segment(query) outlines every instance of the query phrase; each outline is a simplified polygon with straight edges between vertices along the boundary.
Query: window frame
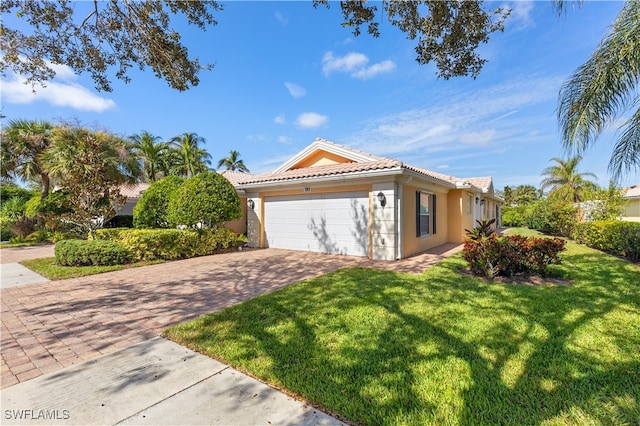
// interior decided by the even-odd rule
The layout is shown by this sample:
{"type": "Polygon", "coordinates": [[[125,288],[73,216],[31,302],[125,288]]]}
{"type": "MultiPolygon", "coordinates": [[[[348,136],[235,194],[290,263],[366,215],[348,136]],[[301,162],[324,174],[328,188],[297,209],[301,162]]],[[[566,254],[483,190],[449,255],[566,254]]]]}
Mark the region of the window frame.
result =
{"type": "Polygon", "coordinates": [[[416,237],[421,238],[428,237],[436,234],[437,230],[436,226],[437,220],[437,201],[436,194],[428,191],[416,191],[416,237]],[[423,224],[425,223],[422,218],[426,216],[428,218],[426,221],[426,232],[423,228],[423,224]],[[422,206],[426,206],[427,215],[423,213],[422,206]],[[422,204],[423,200],[423,196],[426,196],[426,200],[427,204],[422,204]]]}

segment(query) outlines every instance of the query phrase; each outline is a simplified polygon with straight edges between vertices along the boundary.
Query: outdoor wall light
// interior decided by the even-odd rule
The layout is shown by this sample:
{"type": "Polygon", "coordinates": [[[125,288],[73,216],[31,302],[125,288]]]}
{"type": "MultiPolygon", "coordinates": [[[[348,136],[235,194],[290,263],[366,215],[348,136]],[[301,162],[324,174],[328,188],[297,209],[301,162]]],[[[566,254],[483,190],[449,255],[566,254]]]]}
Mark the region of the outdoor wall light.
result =
{"type": "Polygon", "coordinates": [[[377,195],[377,197],[379,201],[381,206],[384,207],[385,207],[386,203],[386,198],[384,194],[380,191],[377,195]]]}
{"type": "Polygon", "coordinates": [[[255,207],[255,202],[251,199],[249,199],[247,203],[249,208],[253,210],[255,207]]]}
{"type": "Polygon", "coordinates": [[[484,205],[485,204],[485,200],[483,198],[480,202],[481,205],[484,205]]]}
{"type": "Polygon", "coordinates": [[[476,205],[479,201],[479,199],[477,196],[475,199],[476,205]]]}

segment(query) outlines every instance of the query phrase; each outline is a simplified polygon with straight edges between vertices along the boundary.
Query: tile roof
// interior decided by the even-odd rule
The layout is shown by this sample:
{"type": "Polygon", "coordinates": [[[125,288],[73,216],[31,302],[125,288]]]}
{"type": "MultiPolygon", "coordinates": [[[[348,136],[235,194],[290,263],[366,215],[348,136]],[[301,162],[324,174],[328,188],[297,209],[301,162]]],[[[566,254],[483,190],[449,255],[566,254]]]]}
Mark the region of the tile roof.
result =
{"type": "Polygon", "coordinates": [[[475,177],[462,179],[465,181],[478,188],[480,188],[484,190],[488,190],[492,183],[492,177],[490,176],[487,176],[483,177],[475,177]]]}
{"type": "Polygon", "coordinates": [[[351,152],[359,157],[361,161],[302,168],[256,174],[225,171],[219,172],[235,186],[290,181],[303,179],[346,175],[372,171],[397,170],[408,170],[438,181],[447,186],[453,186],[468,183],[487,192],[491,186],[493,179],[489,176],[463,179],[403,163],[396,159],[375,156],[355,149],[318,138],[314,143],[295,156],[298,157],[315,146],[339,149],[351,152]]]}
{"type": "Polygon", "coordinates": [[[640,184],[638,184],[625,189],[623,197],[626,198],[635,198],[640,197],[640,184]]]}
{"type": "Polygon", "coordinates": [[[248,173],[228,170],[224,170],[217,173],[219,173],[228,180],[234,185],[238,185],[248,179],[256,175],[248,173]]]}
{"type": "Polygon", "coordinates": [[[133,184],[124,184],[119,186],[120,193],[125,196],[129,198],[139,198],[140,196],[150,185],[149,183],[137,183],[133,184]]]}
{"type": "Polygon", "coordinates": [[[329,176],[377,170],[393,169],[403,167],[400,161],[389,159],[381,159],[381,160],[361,162],[344,163],[288,170],[280,173],[266,173],[255,175],[251,175],[239,182],[240,185],[245,184],[263,183],[270,182],[329,176]]]}

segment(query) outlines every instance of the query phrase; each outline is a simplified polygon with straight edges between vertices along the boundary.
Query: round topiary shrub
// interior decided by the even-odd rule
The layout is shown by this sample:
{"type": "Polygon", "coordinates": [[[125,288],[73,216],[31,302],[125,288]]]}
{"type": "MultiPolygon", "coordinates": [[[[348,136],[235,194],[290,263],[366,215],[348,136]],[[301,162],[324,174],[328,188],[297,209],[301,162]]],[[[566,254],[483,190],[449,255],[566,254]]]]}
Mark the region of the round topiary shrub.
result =
{"type": "Polygon", "coordinates": [[[207,172],[188,179],[183,184],[180,189],[173,193],[169,201],[168,212],[169,223],[174,226],[185,226],[192,229],[200,227],[209,227],[214,228],[225,222],[241,218],[242,214],[239,197],[233,185],[225,178],[217,172],[207,172]]]}
{"type": "Polygon", "coordinates": [[[64,240],[56,243],[54,251],[56,263],[63,266],[101,266],[118,265],[130,263],[132,258],[130,251],[118,243],[104,240],[64,240]]]}
{"type": "Polygon", "coordinates": [[[177,176],[168,176],[151,184],[143,193],[133,209],[133,226],[137,228],[168,228],[170,227],[167,215],[169,200],[173,193],[179,190],[185,180],[177,176]]]}

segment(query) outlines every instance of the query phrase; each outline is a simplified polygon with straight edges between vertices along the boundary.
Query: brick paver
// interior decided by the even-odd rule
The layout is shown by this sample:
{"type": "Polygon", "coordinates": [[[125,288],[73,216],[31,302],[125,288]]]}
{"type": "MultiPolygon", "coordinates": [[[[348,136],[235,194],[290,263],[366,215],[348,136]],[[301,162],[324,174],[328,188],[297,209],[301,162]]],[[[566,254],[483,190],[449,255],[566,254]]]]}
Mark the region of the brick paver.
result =
{"type": "Polygon", "coordinates": [[[46,244],[44,245],[21,247],[6,248],[0,249],[0,264],[20,262],[24,260],[42,258],[54,257],[54,244],[46,244]]]}
{"type": "MultiPolygon", "coordinates": [[[[249,299],[299,281],[326,273],[343,267],[356,265],[407,272],[422,272],[426,267],[458,249],[454,244],[420,256],[398,262],[375,262],[361,258],[271,249],[236,252],[177,261],[79,278],[1,289],[0,324],[0,384],[2,388],[141,342],[157,335],[166,327],[249,299]]],[[[3,249],[3,261],[8,252],[3,249]]]]}

